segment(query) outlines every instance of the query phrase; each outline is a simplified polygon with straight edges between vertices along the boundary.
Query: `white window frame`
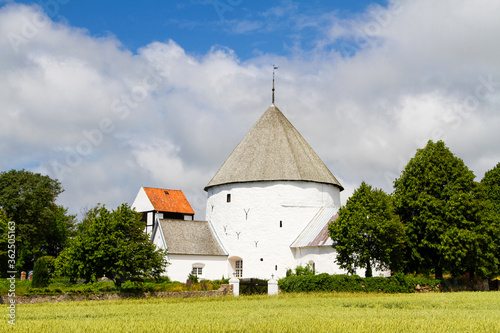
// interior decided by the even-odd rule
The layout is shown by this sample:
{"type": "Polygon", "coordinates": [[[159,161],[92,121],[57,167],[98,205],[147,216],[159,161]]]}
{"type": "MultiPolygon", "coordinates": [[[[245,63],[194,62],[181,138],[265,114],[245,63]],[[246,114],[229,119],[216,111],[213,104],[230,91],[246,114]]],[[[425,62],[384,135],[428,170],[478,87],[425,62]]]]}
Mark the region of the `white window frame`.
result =
{"type": "Polygon", "coordinates": [[[238,277],[239,278],[243,277],[243,260],[236,260],[235,263],[235,268],[234,277],[238,277]]]}
{"type": "Polygon", "coordinates": [[[203,276],[203,270],[205,265],[200,263],[197,263],[192,265],[192,269],[191,274],[195,275],[199,277],[203,276]]]}

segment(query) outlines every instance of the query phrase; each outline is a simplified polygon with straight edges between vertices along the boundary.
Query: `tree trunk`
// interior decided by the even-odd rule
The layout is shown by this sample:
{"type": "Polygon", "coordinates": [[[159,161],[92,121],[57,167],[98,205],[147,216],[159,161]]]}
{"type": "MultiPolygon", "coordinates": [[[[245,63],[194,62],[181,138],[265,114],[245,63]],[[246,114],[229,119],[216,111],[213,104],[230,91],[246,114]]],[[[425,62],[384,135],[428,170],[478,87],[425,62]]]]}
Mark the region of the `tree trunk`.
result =
{"type": "Polygon", "coordinates": [[[370,261],[368,261],[366,267],[365,277],[372,277],[372,270],[370,261]]]}

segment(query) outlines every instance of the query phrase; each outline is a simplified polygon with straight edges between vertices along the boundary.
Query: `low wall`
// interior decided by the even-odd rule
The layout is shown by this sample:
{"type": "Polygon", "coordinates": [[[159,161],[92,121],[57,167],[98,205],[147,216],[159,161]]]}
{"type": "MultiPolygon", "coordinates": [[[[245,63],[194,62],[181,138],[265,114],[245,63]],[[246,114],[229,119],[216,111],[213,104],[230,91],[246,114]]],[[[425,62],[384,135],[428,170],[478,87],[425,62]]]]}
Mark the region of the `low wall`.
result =
{"type": "MultiPolygon", "coordinates": [[[[181,298],[204,297],[217,297],[227,295],[233,295],[232,286],[226,284],[221,286],[218,290],[202,291],[186,291],[164,292],[142,293],[123,293],[119,294],[115,293],[80,295],[69,294],[51,295],[37,295],[15,296],[16,304],[29,304],[51,302],[49,303],[73,301],[98,300],[115,300],[130,299],[153,298],[181,298]]],[[[11,298],[6,295],[0,295],[0,304],[9,304],[11,298]]]]}

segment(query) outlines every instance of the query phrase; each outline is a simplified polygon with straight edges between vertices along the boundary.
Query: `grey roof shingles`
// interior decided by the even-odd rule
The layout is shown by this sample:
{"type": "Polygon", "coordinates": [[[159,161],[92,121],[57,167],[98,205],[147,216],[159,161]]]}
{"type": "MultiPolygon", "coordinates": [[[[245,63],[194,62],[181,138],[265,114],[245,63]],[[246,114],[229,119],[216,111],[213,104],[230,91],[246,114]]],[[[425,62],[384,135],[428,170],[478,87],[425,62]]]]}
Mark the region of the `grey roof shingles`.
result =
{"type": "Polygon", "coordinates": [[[201,221],[166,219],[161,219],[160,224],[167,247],[168,254],[212,255],[219,256],[226,256],[227,254],[221,246],[207,221],[201,221]]]}
{"type": "Polygon", "coordinates": [[[330,223],[338,218],[338,207],[321,207],[314,217],[299,235],[295,241],[289,247],[295,248],[308,247],[327,246],[332,247],[333,242],[328,233],[328,227],[330,223]]]}
{"type": "Polygon", "coordinates": [[[247,134],[234,150],[206,187],[205,190],[211,187],[225,184],[262,181],[289,180],[297,180],[333,184],[343,190],[342,186],[301,135],[276,106],[272,104],[247,134]]]}

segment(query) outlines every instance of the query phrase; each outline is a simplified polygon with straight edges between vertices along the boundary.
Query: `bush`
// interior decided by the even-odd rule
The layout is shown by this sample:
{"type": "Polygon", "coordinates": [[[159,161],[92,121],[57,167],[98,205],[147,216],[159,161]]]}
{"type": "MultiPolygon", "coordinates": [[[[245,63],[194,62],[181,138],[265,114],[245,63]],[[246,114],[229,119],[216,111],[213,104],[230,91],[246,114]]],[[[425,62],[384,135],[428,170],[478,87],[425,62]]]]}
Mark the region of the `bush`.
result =
{"type": "Polygon", "coordinates": [[[308,264],[307,263],[304,267],[301,265],[296,266],[295,271],[289,268],[287,269],[286,274],[287,278],[289,276],[294,276],[311,275],[315,275],[315,270],[308,264]]]}
{"type": "Polygon", "coordinates": [[[223,276],[222,279],[218,280],[215,280],[209,281],[212,286],[212,290],[218,290],[221,286],[223,284],[229,284],[229,279],[225,279],[223,276]]]}
{"type": "Polygon", "coordinates": [[[122,282],[120,289],[121,292],[130,293],[139,293],[143,292],[143,288],[142,284],[134,281],[127,281],[123,283],[122,282]]]}
{"type": "Polygon", "coordinates": [[[194,274],[190,273],[189,273],[186,283],[190,282],[193,283],[198,283],[199,281],[198,276],[194,274]]]}
{"type": "Polygon", "coordinates": [[[48,286],[53,275],[55,268],[55,259],[50,256],[45,256],[40,258],[35,262],[32,281],[32,288],[44,288],[48,286]]]}
{"type": "Polygon", "coordinates": [[[408,278],[401,274],[396,274],[388,278],[382,277],[376,277],[362,278],[355,275],[351,276],[345,275],[331,275],[324,273],[317,275],[312,275],[290,276],[279,280],[279,285],[284,292],[301,292],[324,291],[351,292],[373,292],[396,293],[414,293],[416,285],[435,287],[441,281],[421,278],[408,278]]]}

